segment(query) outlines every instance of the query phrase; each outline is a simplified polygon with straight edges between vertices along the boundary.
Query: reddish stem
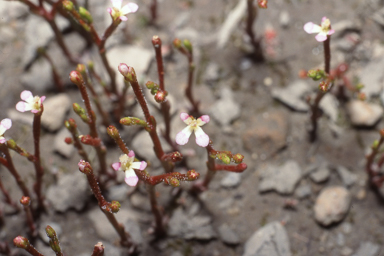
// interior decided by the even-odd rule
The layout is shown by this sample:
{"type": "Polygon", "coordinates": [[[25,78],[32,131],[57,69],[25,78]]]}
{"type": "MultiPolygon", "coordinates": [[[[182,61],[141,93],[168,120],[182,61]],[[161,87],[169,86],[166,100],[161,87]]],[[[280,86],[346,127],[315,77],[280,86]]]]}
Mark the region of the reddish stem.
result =
{"type": "Polygon", "coordinates": [[[26,216],[27,223],[29,227],[31,236],[34,237],[38,236],[37,235],[37,231],[36,226],[34,222],[30,205],[30,200],[32,200],[28,197],[24,197],[24,195],[20,200],[20,202],[23,206],[26,216]]]}
{"type": "Polygon", "coordinates": [[[74,145],[77,149],[80,156],[87,162],[89,162],[89,158],[81,143],[80,143],[78,130],[77,129],[77,125],[74,119],[70,118],[69,120],[65,122],[65,125],[72,135],[74,145]]]}
{"type": "Polygon", "coordinates": [[[11,198],[7,190],[5,189],[1,180],[1,175],[0,178],[0,189],[2,192],[4,196],[4,201],[11,206],[17,211],[19,211],[20,210],[18,206],[11,198]]]}
{"type": "Polygon", "coordinates": [[[102,256],[104,255],[104,251],[105,247],[101,242],[98,242],[94,247],[94,248],[93,252],[91,256],[102,256]]]}
{"type": "Polygon", "coordinates": [[[44,108],[42,103],[41,106],[41,110],[37,113],[34,114],[33,127],[34,149],[34,155],[35,161],[33,162],[34,164],[36,176],[36,181],[34,185],[34,189],[37,196],[38,204],[38,209],[43,211],[44,207],[44,198],[42,194],[42,187],[44,171],[43,167],[41,166],[40,153],[40,142],[41,120],[41,116],[43,112],[44,108]]]}
{"type": "Polygon", "coordinates": [[[254,5],[253,2],[255,1],[251,0],[247,0],[247,13],[246,32],[250,39],[252,45],[254,49],[253,55],[255,60],[258,61],[264,61],[264,58],[260,42],[257,40],[255,35],[253,31],[253,24],[257,16],[257,9],[254,5]]]}

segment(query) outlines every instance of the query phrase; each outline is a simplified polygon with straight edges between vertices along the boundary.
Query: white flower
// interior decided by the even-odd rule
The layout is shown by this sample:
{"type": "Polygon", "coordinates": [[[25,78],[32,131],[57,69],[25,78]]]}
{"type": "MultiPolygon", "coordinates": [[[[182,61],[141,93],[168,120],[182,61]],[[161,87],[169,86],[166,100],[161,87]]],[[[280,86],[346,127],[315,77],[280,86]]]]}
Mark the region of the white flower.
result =
{"type": "Polygon", "coordinates": [[[41,97],[37,96],[34,97],[30,91],[24,90],[21,94],[20,96],[23,101],[18,102],[16,106],[16,109],[21,112],[29,111],[29,110],[33,113],[37,113],[41,111],[41,106],[46,97],[44,96],[41,97]]]}
{"type": "Polygon", "coordinates": [[[335,31],[331,29],[330,30],[331,25],[330,20],[325,17],[322,18],[321,26],[318,25],[311,22],[309,22],[304,25],[304,29],[307,33],[311,34],[313,33],[317,33],[319,34],[315,37],[318,42],[322,42],[326,40],[328,35],[332,35],[335,31]]]}
{"type": "Polygon", "coordinates": [[[125,15],[136,12],[138,9],[138,5],[134,3],[129,3],[121,7],[122,5],[122,0],[111,0],[113,7],[107,9],[110,14],[114,20],[118,18],[122,21],[126,21],[128,19],[125,15]]]}
{"type": "Polygon", "coordinates": [[[12,123],[11,119],[7,118],[5,119],[3,119],[0,123],[0,143],[5,143],[6,141],[6,140],[3,135],[4,134],[6,130],[10,129],[12,125],[12,123]]]}
{"type": "Polygon", "coordinates": [[[136,186],[139,180],[134,170],[135,169],[144,170],[148,164],[144,161],[138,162],[134,162],[135,158],[135,156],[134,151],[130,150],[128,154],[124,154],[119,157],[119,162],[112,164],[113,169],[117,171],[124,171],[125,173],[125,182],[130,186],[136,186]]]}
{"type": "Polygon", "coordinates": [[[184,145],[188,142],[189,138],[193,131],[195,133],[196,141],[197,144],[202,147],[206,147],[209,143],[209,136],[202,130],[201,126],[202,126],[210,121],[210,117],[208,115],[204,115],[197,119],[193,118],[195,117],[190,116],[186,113],[182,113],[181,112],[180,117],[188,126],[178,133],[176,137],[176,143],[180,145],[184,145]]]}

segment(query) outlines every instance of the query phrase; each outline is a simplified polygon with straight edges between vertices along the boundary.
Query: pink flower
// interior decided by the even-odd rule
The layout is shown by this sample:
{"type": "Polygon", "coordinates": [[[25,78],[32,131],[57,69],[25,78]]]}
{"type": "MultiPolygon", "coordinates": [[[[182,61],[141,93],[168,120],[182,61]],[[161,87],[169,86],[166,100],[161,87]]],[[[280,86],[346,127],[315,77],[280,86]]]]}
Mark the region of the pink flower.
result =
{"type": "Polygon", "coordinates": [[[12,125],[12,123],[11,119],[7,118],[5,119],[3,119],[0,123],[0,143],[5,143],[6,141],[7,140],[3,137],[3,133],[4,134],[6,130],[10,129],[12,125]]]}
{"type": "Polygon", "coordinates": [[[134,162],[135,158],[135,156],[134,151],[130,150],[128,154],[124,154],[119,157],[119,162],[115,163],[112,164],[113,169],[117,171],[124,171],[125,173],[125,182],[130,186],[136,186],[139,180],[134,170],[135,169],[143,170],[147,167],[147,163],[143,161],[139,162],[134,162]]]}
{"type": "Polygon", "coordinates": [[[309,22],[304,25],[304,29],[307,33],[311,34],[313,33],[317,33],[319,34],[315,37],[318,42],[322,42],[326,40],[327,38],[327,36],[332,35],[335,31],[331,29],[331,25],[330,20],[325,17],[322,18],[321,26],[318,25],[311,22],[309,22]]]}
{"type": "Polygon", "coordinates": [[[184,145],[188,142],[189,138],[193,131],[195,133],[196,141],[197,144],[202,147],[206,147],[209,143],[209,136],[199,127],[202,126],[210,121],[210,117],[208,115],[204,115],[199,118],[196,120],[194,117],[190,116],[186,113],[182,113],[181,112],[180,117],[188,126],[181,131],[176,135],[176,143],[180,145],[184,145]]]}
{"type": "Polygon", "coordinates": [[[122,0],[111,0],[113,7],[107,9],[111,16],[113,20],[118,19],[118,17],[121,21],[125,21],[128,19],[125,15],[129,14],[130,13],[135,13],[138,9],[138,5],[134,3],[129,3],[121,7],[122,5],[122,0]]]}
{"type": "Polygon", "coordinates": [[[30,91],[24,90],[21,94],[20,96],[23,101],[18,102],[16,106],[16,109],[21,112],[29,111],[29,110],[33,113],[37,113],[41,111],[41,106],[46,97],[44,96],[41,97],[37,96],[34,97],[30,91]]]}

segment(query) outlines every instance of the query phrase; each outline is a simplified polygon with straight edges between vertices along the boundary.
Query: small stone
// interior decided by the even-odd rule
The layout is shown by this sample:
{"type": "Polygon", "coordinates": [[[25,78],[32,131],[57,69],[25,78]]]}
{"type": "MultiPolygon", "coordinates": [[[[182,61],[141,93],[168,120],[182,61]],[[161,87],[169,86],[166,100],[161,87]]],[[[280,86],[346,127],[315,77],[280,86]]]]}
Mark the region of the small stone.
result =
{"type": "Polygon", "coordinates": [[[116,185],[109,188],[107,192],[106,197],[108,201],[114,201],[112,200],[119,201],[120,203],[127,199],[128,192],[130,191],[130,187],[127,184],[123,183],[125,184],[116,185]]]}
{"type": "Polygon", "coordinates": [[[49,245],[49,240],[50,240],[46,233],[46,229],[47,225],[51,226],[55,231],[57,236],[58,236],[59,238],[62,233],[62,229],[59,223],[46,221],[46,222],[40,224],[39,232],[38,232],[40,237],[43,241],[45,243],[48,245],[49,245]]]}
{"type": "Polygon", "coordinates": [[[236,187],[240,184],[241,180],[241,174],[232,172],[228,172],[225,177],[221,180],[221,186],[225,188],[231,188],[236,187]]]}
{"type": "Polygon", "coordinates": [[[342,256],[350,256],[353,252],[353,250],[349,247],[346,246],[342,248],[340,252],[342,256]]]}
{"type": "Polygon", "coordinates": [[[222,224],[218,229],[219,234],[220,238],[224,243],[232,245],[236,245],[240,243],[240,240],[238,235],[225,223],[226,224],[222,224]]]}
{"type": "Polygon", "coordinates": [[[220,100],[216,101],[209,111],[212,117],[222,126],[228,126],[229,124],[240,116],[240,104],[233,100],[233,94],[232,90],[226,87],[225,87],[221,89],[221,96],[220,100]]]}
{"type": "Polygon", "coordinates": [[[297,198],[302,199],[306,198],[310,196],[312,192],[311,189],[311,187],[308,183],[307,185],[303,185],[298,187],[295,191],[295,194],[297,198]]]}
{"type": "Polygon", "coordinates": [[[310,177],[314,182],[319,183],[325,182],[325,181],[329,179],[330,173],[329,167],[327,166],[320,166],[310,173],[310,177]]]}
{"type": "Polygon", "coordinates": [[[310,92],[311,88],[305,81],[301,80],[297,80],[287,86],[288,87],[282,88],[274,88],[272,91],[272,97],[277,100],[281,102],[290,108],[296,111],[303,112],[305,112],[309,110],[308,105],[305,101],[304,99],[304,95],[310,92]]]}
{"type": "Polygon", "coordinates": [[[47,97],[43,104],[44,106],[44,110],[41,118],[41,122],[42,126],[51,132],[55,132],[63,126],[66,115],[69,110],[71,106],[71,101],[68,95],[63,93],[53,96],[47,97]]]}
{"type": "Polygon", "coordinates": [[[383,113],[383,108],[379,105],[358,100],[351,100],[347,105],[347,110],[349,114],[351,121],[354,126],[371,127],[377,123],[382,117],[383,113]]]}
{"type": "Polygon", "coordinates": [[[364,86],[365,87],[361,90],[366,95],[368,99],[372,97],[372,96],[376,96],[379,95],[382,90],[384,83],[383,84],[383,79],[384,75],[380,68],[384,65],[384,57],[380,57],[382,58],[377,58],[370,61],[368,64],[364,66],[360,73],[360,81],[364,86]]]}
{"type": "Polygon", "coordinates": [[[342,226],[342,230],[344,234],[350,234],[352,231],[352,224],[348,222],[343,222],[341,228],[342,226]]]}
{"type": "Polygon", "coordinates": [[[380,249],[380,246],[376,244],[369,242],[364,242],[360,244],[359,248],[355,254],[352,255],[354,256],[377,256],[380,249]]]}
{"type": "Polygon", "coordinates": [[[326,93],[320,102],[319,106],[330,119],[331,121],[336,122],[338,118],[338,101],[334,95],[329,93],[326,93]]]}
{"type": "Polygon", "coordinates": [[[337,168],[336,169],[344,185],[348,187],[351,186],[356,183],[357,179],[358,178],[356,174],[351,173],[346,167],[342,166],[337,166],[337,168]]]}
{"type": "Polygon", "coordinates": [[[140,226],[139,225],[137,221],[130,218],[125,222],[125,228],[129,233],[132,238],[133,242],[137,244],[141,244],[143,243],[143,239],[140,226]]]}
{"type": "Polygon", "coordinates": [[[366,190],[363,188],[359,189],[359,190],[356,195],[356,197],[358,200],[362,200],[366,198],[366,194],[367,194],[366,190]]]}
{"type": "Polygon", "coordinates": [[[58,152],[61,155],[67,158],[69,158],[72,156],[75,149],[74,145],[72,144],[68,144],[65,142],[65,138],[69,137],[72,138],[72,136],[68,129],[64,127],[56,134],[54,141],[54,151],[58,152]]]}
{"type": "MultiPolygon", "coordinates": [[[[27,88],[31,90],[34,95],[46,91],[53,86],[52,73],[51,68],[48,62],[43,59],[38,59],[28,71],[22,73],[20,77],[20,83],[27,88]]],[[[45,101],[44,104],[45,106],[45,101]]]]}
{"type": "Polygon", "coordinates": [[[337,245],[340,246],[340,247],[345,245],[345,238],[344,234],[340,233],[337,233],[336,240],[337,245]]]}
{"type": "Polygon", "coordinates": [[[314,208],[315,218],[320,224],[327,226],[333,223],[336,223],[342,220],[346,215],[348,213],[351,202],[351,196],[348,190],[343,187],[337,186],[332,187],[328,187],[323,189],[320,194],[317,198],[314,208]]]}
{"type": "Polygon", "coordinates": [[[75,171],[74,173],[66,174],[62,174],[59,178],[57,183],[50,186],[47,190],[47,200],[50,201],[51,205],[56,211],[60,212],[64,212],[69,209],[73,208],[79,211],[83,209],[91,193],[87,179],[85,174],[84,174],[79,171],[75,171]]]}
{"type": "Polygon", "coordinates": [[[279,17],[279,21],[282,28],[288,28],[289,24],[290,26],[291,19],[289,13],[289,12],[284,10],[284,11],[281,12],[279,17]]]}
{"type": "Polygon", "coordinates": [[[384,27],[384,8],[382,8],[378,10],[372,15],[372,19],[377,23],[383,27],[384,27]]]}
{"type": "Polygon", "coordinates": [[[272,222],[263,227],[259,229],[249,238],[245,244],[244,248],[244,252],[242,256],[291,256],[290,246],[288,236],[286,231],[284,227],[278,222],[272,222]]]}
{"type": "Polygon", "coordinates": [[[332,23],[332,28],[335,32],[332,36],[336,37],[340,37],[344,35],[346,32],[350,31],[354,31],[358,32],[360,31],[362,27],[362,22],[361,24],[360,20],[353,20],[349,19],[347,20],[343,20],[336,23],[332,23]]]}
{"type": "Polygon", "coordinates": [[[211,84],[218,81],[220,77],[220,69],[217,63],[211,62],[207,65],[207,66],[205,70],[204,80],[208,83],[211,84]]]}
{"type": "Polygon", "coordinates": [[[259,185],[259,192],[266,192],[271,190],[275,190],[277,192],[281,194],[292,194],[297,184],[300,180],[302,176],[302,172],[300,167],[297,162],[293,161],[294,160],[289,160],[281,166],[270,165],[260,171],[260,177],[261,181],[259,185]]]}
{"type": "Polygon", "coordinates": [[[135,193],[130,197],[130,201],[132,205],[133,206],[138,209],[143,210],[149,212],[151,211],[151,208],[150,203],[147,197],[139,193],[135,193]]]}

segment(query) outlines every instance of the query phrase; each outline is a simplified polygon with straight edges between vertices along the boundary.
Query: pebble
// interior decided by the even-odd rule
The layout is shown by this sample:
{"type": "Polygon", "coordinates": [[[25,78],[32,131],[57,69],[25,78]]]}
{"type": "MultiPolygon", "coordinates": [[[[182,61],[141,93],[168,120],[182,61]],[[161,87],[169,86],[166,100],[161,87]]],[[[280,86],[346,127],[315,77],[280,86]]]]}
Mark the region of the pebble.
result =
{"type": "Polygon", "coordinates": [[[54,209],[59,212],[64,212],[69,209],[73,208],[79,211],[83,209],[85,205],[88,200],[91,193],[89,185],[85,174],[78,171],[73,172],[75,173],[63,174],[59,176],[57,184],[52,184],[47,190],[47,199],[51,204],[54,209]]]}
{"type": "Polygon", "coordinates": [[[342,222],[341,228],[342,226],[342,230],[344,234],[350,234],[352,231],[352,224],[348,222],[344,222],[343,224],[342,222]]]}
{"type": "Polygon", "coordinates": [[[213,83],[218,81],[220,77],[220,68],[218,64],[213,62],[210,62],[207,66],[205,70],[204,80],[209,84],[213,84],[213,83]]]}
{"type": "Polygon", "coordinates": [[[363,101],[357,100],[351,100],[347,105],[347,109],[352,125],[356,126],[367,127],[371,127],[377,123],[382,117],[383,113],[383,109],[380,105],[363,101]]]}
{"type": "Polygon", "coordinates": [[[225,188],[233,188],[238,186],[241,182],[241,174],[232,172],[228,172],[225,177],[221,180],[221,186],[225,188]]]}
{"type": "Polygon", "coordinates": [[[347,20],[342,20],[338,22],[334,23],[332,23],[332,29],[336,32],[333,34],[334,38],[343,36],[347,31],[357,31],[357,32],[361,31],[362,27],[362,23],[361,21],[356,19],[356,20],[349,19],[347,20]]]}
{"type": "Polygon", "coordinates": [[[245,244],[244,248],[244,252],[242,256],[291,256],[290,246],[286,230],[283,225],[279,222],[272,222],[259,229],[249,238],[245,244]]]}
{"type": "Polygon", "coordinates": [[[115,200],[120,202],[120,203],[127,199],[127,195],[130,190],[130,188],[127,184],[123,183],[123,184],[113,186],[110,188],[109,188],[107,192],[106,197],[108,201],[112,201],[115,200]]]}
{"type": "Polygon", "coordinates": [[[372,97],[372,96],[376,96],[379,95],[382,90],[383,86],[383,81],[384,75],[381,69],[382,66],[384,66],[384,57],[379,57],[381,58],[376,58],[372,60],[366,65],[363,68],[360,73],[360,81],[364,86],[365,87],[361,90],[366,95],[368,99],[372,97]]]}
{"type": "Polygon", "coordinates": [[[73,145],[74,144],[68,144],[65,142],[65,138],[69,137],[72,138],[72,136],[68,129],[64,127],[56,134],[54,141],[54,151],[58,153],[66,158],[70,158],[73,155],[75,148],[73,145]]]}
{"type": "Polygon", "coordinates": [[[379,250],[380,250],[380,246],[376,244],[369,242],[365,242],[361,243],[357,251],[353,256],[378,256],[379,250]]]}
{"type": "Polygon", "coordinates": [[[320,102],[319,106],[330,119],[332,122],[336,122],[338,118],[338,112],[339,106],[337,98],[332,94],[328,93],[324,95],[324,96],[320,102]]]}
{"type": "MultiPolygon", "coordinates": [[[[31,68],[27,71],[22,73],[20,77],[20,83],[25,87],[31,90],[32,90],[33,95],[46,91],[50,88],[53,87],[53,81],[52,76],[51,67],[48,62],[42,59],[39,59],[39,60],[35,62],[31,68]]],[[[45,101],[44,104],[45,106],[45,101]]]]}
{"type": "Polygon", "coordinates": [[[320,183],[324,182],[328,180],[330,175],[330,170],[328,166],[321,166],[313,170],[310,174],[310,178],[316,183],[320,183]]]}
{"type": "Polygon", "coordinates": [[[228,226],[229,225],[225,223],[220,226],[219,225],[218,231],[220,239],[225,243],[231,245],[236,245],[240,243],[240,239],[238,235],[228,226]]]}
{"type": "Polygon", "coordinates": [[[270,165],[260,171],[260,177],[261,181],[259,185],[259,192],[265,192],[273,190],[281,194],[292,194],[296,186],[300,180],[302,176],[302,172],[300,167],[297,162],[293,161],[294,160],[289,160],[281,166],[270,165]]]}
{"type": "Polygon", "coordinates": [[[48,97],[44,102],[44,111],[41,118],[41,123],[44,128],[51,132],[54,132],[63,127],[64,121],[69,110],[71,106],[71,100],[69,96],[65,93],[61,93],[53,96],[48,97]]]}
{"type": "Polygon", "coordinates": [[[384,27],[384,8],[382,8],[378,10],[372,15],[372,19],[381,26],[384,27]]]}
{"type": "Polygon", "coordinates": [[[245,15],[247,8],[247,1],[245,0],[240,0],[237,4],[234,9],[229,12],[226,16],[226,18],[223,24],[219,30],[217,37],[217,48],[220,49],[224,48],[228,41],[232,33],[237,29],[238,23],[242,20],[245,15]]]}
{"type": "Polygon", "coordinates": [[[139,193],[135,193],[131,196],[130,197],[130,201],[133,207],[135,207],[135,208],[149,212],[151,212],[151,206],[149,201],[147,197],[139,193]]]}
{"type": "Polygon", "coordinates": [[[272,97],[277,100],[288,106],[291,109],[301,112],[307,112],[309,108],[308,105],[303,98],[305,94],[310,92],[312,87],[308,85],[305,81],[301,80],[297,80],[295,81],[284,88],[276,88],[272,89],[272,97]]]}
{"type": "Polygon", "coordinates": [[[347,256],[348,256],[352,254],[353,252],[353,250],[349,247],[346,246],[342,248],[340,252],[342,254],[340,255],[347,256]]]}
{"type": "Polygon", "coordinates": [[[284,10],[284,11],[281,12],[279,16],[279,21],[282,28],[288,28],[290,24],[291,20],[289,13],[289,12],[284,10]]]}
{"type": "Polygon", "coordinates": [[[357,179],[358,179],[357,175],[350,172],[346,167],[342,166],[337,166],[337,168],[336,169],[343,183],[346,187],[349,187],[356,183],[357,179]]]}
{"type": "Polygon", "coordinates": [[[227,87],[225,87],[220,90],[221,98],[217,101],[214,104],[209,111],[212,117],[222,126],[226,126],[230,125],[231,122],[240,117],[241,110],[240,105],[240,104],[233,100],[233,93],[231,89],[227,87]]]}
{"type": "Polygon", "coordinates": [[[323,189],[317,198],[314,207],[315,218],[321,225],[327,226],[331,224],[336,223],[340,221],[345,217],[349,210],[351,202],[351,196],[348,190],[343,187],[339,186],[335,186],[331,187],[327,187],[323,189]]]}
{"type": "Polygon", "coordinates": [[[298,187],[295,191],[295,194],[297,198],[302,199],[309,197],[310,197],[311,193],[312,193],[311,188],[312,187],[308,184],[304,185],[302,185],[298,187]]]}

